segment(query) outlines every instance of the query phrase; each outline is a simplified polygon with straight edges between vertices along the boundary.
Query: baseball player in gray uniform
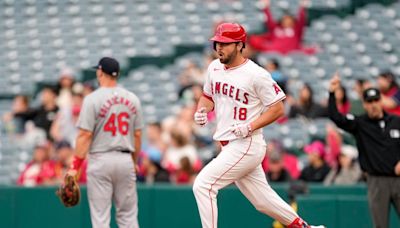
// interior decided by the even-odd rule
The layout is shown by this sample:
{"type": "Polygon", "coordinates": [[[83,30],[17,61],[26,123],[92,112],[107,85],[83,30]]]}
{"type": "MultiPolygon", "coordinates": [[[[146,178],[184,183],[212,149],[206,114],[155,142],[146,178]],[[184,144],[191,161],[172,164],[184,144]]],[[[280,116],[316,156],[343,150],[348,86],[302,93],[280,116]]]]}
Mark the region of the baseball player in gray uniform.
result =
{"type": "Polygon", "coordinates": [[[96,67],[96,75],[100,86],[97,90],[85,97],[78,122],[79,131],[76,142],[76,150],[71,167],[67,175],[76,176],[88,152],[87,189],[91,217],[92,227],[97,228],[103,228],[110,227],[110,209],[114,201],[116,209],[116,219],[119,228],[138,228],[138,214],[136,180],[136,154],[140,151],[143,122],[140,102],[137,96],[126,90],[117,86],[117,79],[119,75],[119,63],[113,58],[103,57],[96,67]]]}

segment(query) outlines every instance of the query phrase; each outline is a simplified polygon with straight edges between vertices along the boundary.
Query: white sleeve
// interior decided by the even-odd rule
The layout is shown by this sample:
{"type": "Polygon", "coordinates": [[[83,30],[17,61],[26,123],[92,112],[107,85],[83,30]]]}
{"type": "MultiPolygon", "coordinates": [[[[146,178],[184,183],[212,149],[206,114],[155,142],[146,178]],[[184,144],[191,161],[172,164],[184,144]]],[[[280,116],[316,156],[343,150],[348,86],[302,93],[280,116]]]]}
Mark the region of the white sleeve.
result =
{"type": "Polygon", "coordinates": [[[203,94],[208,97],[212,97],[212,82],[210,78],[210,71],[208,68],[207,73],[203,87],[203,94]]]}
{"type": "Polygon", "coordinates": [[[259,75],[255,76],[254,83],[255,91],[257,95],[261,100],[263,104],[263,105],[268,107],[286,98],[286,95],[276,82],[272,79],[271,75],[267,72],[266,71],[263,75],[259,75]]]}

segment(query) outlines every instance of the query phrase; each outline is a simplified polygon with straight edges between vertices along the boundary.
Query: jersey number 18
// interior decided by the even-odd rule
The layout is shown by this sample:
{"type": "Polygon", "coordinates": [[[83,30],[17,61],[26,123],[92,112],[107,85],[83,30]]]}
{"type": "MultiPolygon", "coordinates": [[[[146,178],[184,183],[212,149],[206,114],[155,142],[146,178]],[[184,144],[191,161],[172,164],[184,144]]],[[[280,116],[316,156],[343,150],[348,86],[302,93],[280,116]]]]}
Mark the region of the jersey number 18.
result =
{"type": "Polygon", "coordinates": [[[241,120],[246,120],[247,118],[247,108],[242,108],[234,107],[234,117],[233,117],[236,121],[237,119],[241,120]]]}
{"type": "Polygon", "coordinates": [[[129,130],[129,115],[127,112],[123,112],[118,114],[113,113],[109,118],[104,126],[103,130],[106,132],[111,132],[112,134],[112,136],[116,136],[116,134],[117,132],[122,135],[127,135],[129,130]]]}

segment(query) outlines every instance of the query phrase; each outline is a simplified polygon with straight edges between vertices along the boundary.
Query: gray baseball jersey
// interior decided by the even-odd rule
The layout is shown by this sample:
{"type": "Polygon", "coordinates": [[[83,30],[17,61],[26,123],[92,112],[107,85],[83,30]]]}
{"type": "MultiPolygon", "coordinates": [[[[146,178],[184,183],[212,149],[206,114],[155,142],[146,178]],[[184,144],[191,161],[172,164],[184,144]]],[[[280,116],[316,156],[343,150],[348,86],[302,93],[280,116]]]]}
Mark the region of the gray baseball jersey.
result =
{"type": "Polygon", "coordinates": [[[143,128],[143,119],[140,101],[137,96],[125,89],[120,87],[114,87],[110,88],[102,87],[85,97],[82,107],[77,125],[80,128],[93,132],[93,140],[90,149],[90,153],[107,152],[112,151],[125,150],[134,151],[134,138],[133,134],[135,130],[143,128]]]}

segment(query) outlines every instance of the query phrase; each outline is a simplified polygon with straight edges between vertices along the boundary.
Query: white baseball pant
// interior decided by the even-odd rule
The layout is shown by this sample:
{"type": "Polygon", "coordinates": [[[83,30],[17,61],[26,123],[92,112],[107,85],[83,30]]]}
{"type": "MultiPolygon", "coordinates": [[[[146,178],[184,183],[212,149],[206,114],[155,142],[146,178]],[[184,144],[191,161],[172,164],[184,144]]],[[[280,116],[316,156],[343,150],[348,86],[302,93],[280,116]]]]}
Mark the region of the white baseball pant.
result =
{"type": "Polygon", "coordinates": [[[138,216],[136,181],[136,175],[132,159],[130,153],[114,152],[108,152],[104,153],[94,153],[89,155],[87,174],[88,179],[87,188],[88,197],[90,208],[91,220],[93,228],[110,228],[110,217],[112,202],[114,200],[116,211],[116,220],[119,228],[139,228],[137,216],[138,216]]]}
{"type": "Polygon", "coordinates": [[[299,217],[293,209],[272,189],[268,183],[264,172],[262,168],[261,163],[264,158],[266,151],[266,144],[261,133],[244,139],[231,141],[227,145],[222,147],[221,153],[206,166],[198,175],[193,186],[194,193],[197,203],[203,228],[217,228],[218,213],[217,204],[217,195],[219,190],[234,182],[239,189],[254,206],[259,211],[270,216],[285,225],[291,224],[295,219],[299,217]]]}

